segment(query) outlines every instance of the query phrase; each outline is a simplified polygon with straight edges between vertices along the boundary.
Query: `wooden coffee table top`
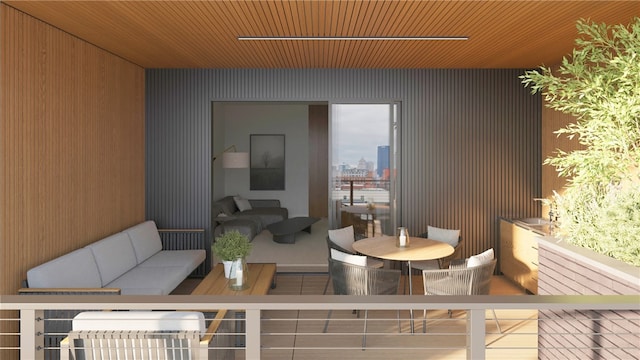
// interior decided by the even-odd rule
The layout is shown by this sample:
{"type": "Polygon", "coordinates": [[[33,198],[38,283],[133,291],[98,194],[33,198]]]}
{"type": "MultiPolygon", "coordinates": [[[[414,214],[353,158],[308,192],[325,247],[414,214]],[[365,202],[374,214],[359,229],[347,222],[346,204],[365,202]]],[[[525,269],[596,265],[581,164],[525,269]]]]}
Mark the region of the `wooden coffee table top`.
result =
{"type": "Polygon", "coordinates": [[[228,280],[224,276],[224,269],[221,263],[215,266],[212,270],[193,291],[190,295],[228,295],[232,296],[245,295],[267,295],[271,287],[275,284],[276,268],[276,263],[248,263],[248,280],[249,286],[247,289],[238,291],[230,289],[228,285],[228,280]]]}

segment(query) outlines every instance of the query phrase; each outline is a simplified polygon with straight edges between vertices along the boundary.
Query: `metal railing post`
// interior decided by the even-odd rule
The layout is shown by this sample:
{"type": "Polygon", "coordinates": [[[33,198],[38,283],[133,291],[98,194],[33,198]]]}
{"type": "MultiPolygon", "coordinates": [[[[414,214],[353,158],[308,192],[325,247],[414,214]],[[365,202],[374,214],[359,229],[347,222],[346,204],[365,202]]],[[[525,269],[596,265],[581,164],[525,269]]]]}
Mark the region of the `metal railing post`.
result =
{"type": "Polygon", "coordinates": [[[350,187],[350,206],[353,206],[354,204],[354,191],[353,187],[354,185],[354,181],[352,180],[349,181],[350,187]]]}
{"type": "Polygon", "coordinates": [[[485,309],[475,309],[471,310],[467,310],[467,359],[476,360],[485,360],[486,353],[485,342],[486,331],[485,322],[485,309]]]}
{"type": "Polygon", "coordinates": [[[260,359],[261,341],[261,310],[257,309],[246,310],[246,319],[245,334],[246,338],[245,347],[245,359],[253,359],[257,360],[260,359]]]}
{"type": "Polygon", "coordinates": [[[21,336],[20,341],[20,358],[26,360],[44,360],[44,310],[28,310],[24,309],[20,311],[20,332],[21,336]]]}

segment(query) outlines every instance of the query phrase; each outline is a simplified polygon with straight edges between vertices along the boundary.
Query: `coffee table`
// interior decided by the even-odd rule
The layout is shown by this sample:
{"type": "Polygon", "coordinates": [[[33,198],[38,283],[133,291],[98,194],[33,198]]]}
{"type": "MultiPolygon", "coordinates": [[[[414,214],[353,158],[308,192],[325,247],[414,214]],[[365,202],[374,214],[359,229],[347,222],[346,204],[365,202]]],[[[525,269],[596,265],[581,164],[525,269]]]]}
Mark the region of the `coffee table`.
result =
{"type": "MultiPolygon", "coordinates": [[[[233,290],[229,288],[228,283],[229,279],[225,278],[223,264],[219,263],[212,270],[200,283],[192,292],[191,295],[227,295],[231,296],[250,295],[267,295],[270,289],[276,287],[276,263],[248,263],[248,288],[243,290],[233,290]]],[[[227,318],[227,313],[236,319],[235,332],[243,334],[245,330],[244,311],[235,311],[231,309],[219,309],[215,316],[214,321],[218,323],[218,327],[213,328],[210,325],[209,330],[216,331],[222,323],[223,319],[227,318]]],[[[244,346],[244,336],[239,334],[236,338],[236,346],[244,346]]]]}
{"type": "Polygon", "coordinates": [[[319,218],[309,217],[294,217],[268,225],[267,228],[273,235],[273,241],[280,243],[292,244],[295,243],[295,237],[296,233],[303,231],[311,234],[311,225],[320,220],[319,218]]]}
{"type": "Polygon", "coordinates": [[[276,282],[276,263],[248,263],[248,277],[247,281],[249,285],[248,289],[240,290],[233,290],[229,288],[228,283],[229,279],[225,278],[223,264],[219,263],[212,270],[200,283],[192,292],[191,295],[230,295],[234,296],[243,295],[267,295],[270,288],[275,288],[276,282]]]}

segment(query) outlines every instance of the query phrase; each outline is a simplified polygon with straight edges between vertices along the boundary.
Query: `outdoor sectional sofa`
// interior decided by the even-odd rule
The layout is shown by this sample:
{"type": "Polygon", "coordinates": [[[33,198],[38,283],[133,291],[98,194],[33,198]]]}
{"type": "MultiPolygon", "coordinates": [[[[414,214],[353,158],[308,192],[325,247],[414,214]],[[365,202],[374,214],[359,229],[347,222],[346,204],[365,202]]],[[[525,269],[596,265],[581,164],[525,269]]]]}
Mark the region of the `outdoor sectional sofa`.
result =
{"type": "MultiPolygon", "coordinates": [[[[206,271],[205,262],[206,257],[204,229],[184,230],[158,230],[154,221],[146,221],[129,228],[28,270],[24,288],[18,291],[22,295],[167,295],[189,276],[204,276],[206,271]]],[[[58,359],[60,342],[71,329],[71,320],[80,310],[44,310],[44,359],[58,359]]]]}
{"type": "Polygon", "coordinates": [[[236,230],[248,237],[250,241],[258,234],[269,225],[284,220],[288,218],[288,209],[281,207],[280,201],[276,199],[262,199],[258,200],[250,199],[244,199],[237,196],[227,196],[218,200],[213,203],[213,236],[217,237],[227,231],[236,230]]]}
{"type": "MultiPolygon", "coordinates": [[[[31,289],[44,288],[55,290],[57,288],[83,288],[88,290],[102,288],[108,288],[124,295],[167,295],[174,289],[205,261],[204,240],[200,248],[193,249],[169,250],[164,247],[155,222],[146,221],[127,229],[28,270],[27,275],[27,287],[31,289]]],[[[21,292],[29,291],[22,288],[21,292]]]]}

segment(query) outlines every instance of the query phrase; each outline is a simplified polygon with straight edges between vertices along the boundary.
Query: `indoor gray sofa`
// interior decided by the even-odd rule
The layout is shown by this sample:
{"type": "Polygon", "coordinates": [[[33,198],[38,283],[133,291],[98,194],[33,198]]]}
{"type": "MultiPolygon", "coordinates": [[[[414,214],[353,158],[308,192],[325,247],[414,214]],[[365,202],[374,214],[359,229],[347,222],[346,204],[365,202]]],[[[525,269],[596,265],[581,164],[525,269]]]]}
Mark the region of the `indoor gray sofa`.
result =
{"type": "Polygon", "coordinates": [[[280,206],[280,201],[276,199],[250,199],[245,201],[250,205],[250,209],[246,209],[240,210],[233,196],[227,196],[214,202],[212,211],[213,217],[213,236],[217,237],[227,231],[236,230],[245,235],[251,240],[268,225],[284,220],[288,218],[288,210],[280,206]]]}

